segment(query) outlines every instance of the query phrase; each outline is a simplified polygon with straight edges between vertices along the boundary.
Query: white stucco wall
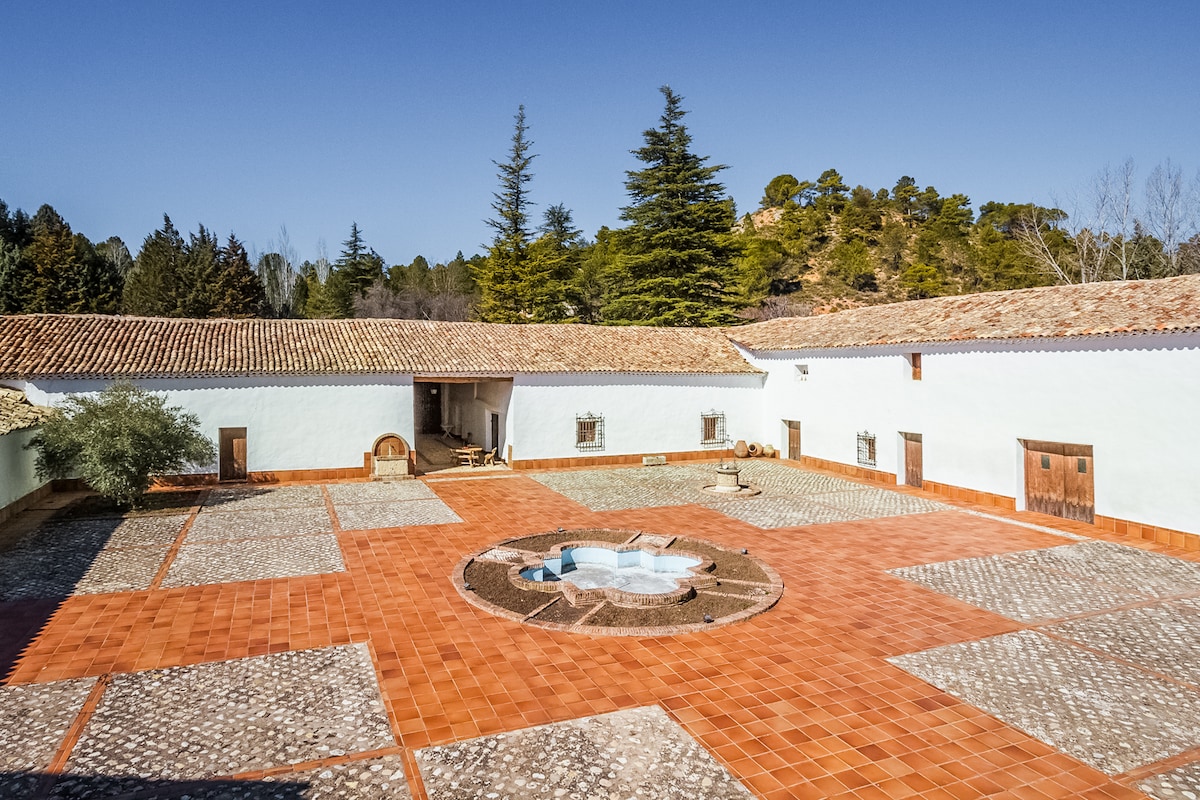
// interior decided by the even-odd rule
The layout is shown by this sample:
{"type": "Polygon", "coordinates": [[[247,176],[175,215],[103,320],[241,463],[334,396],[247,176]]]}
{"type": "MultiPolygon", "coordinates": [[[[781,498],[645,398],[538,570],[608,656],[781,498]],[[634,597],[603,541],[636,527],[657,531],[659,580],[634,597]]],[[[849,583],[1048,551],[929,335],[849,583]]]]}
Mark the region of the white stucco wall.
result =
{"type": "Polygon", "coordinates": [[[489,450],[495,448],[501,458],[505,458],[505,447],[508,442],[507,427],[513,384],[512,380],[482,380],[472,383],[446,384],[445,403],[443,407],[443,419],[454,426],[454,434],[464,438],[469,432],[471,440],[489,450]],[[499,415],[499,441],[491,442],[490,416],[493,412],[499,415]]]}
{"type": "MultiPolygon", "coordinates": [[[[141,388],[165,396],[169,405],[180,407],[199,416],[202,432],[217,445],[219,428],[247,428],[247,465],[250,472],[363,467],[363,454],[369,451],[378,436],[395,433],[414,445],[412,376],[356,376],[312,377],[296,376],[287,378],[152,379],[135,381],[141,388]]],[[[58,405],[70,393],[97,393],[109,382],[87,380],[37,381],[22,385],[32,403],[58,405]]],[[[216,462],[196,469],[200,472],[216,472],[216,462]]]]}
{"type": "Polygon", "coordinates": [[[24,449],[26,444],[32,439],[36,432],[37,428],[28,428],[0,435],[0,509],[5,507],[39,488],[47,482],[38,478],[35,469],[36,451],[24,449]]]}
{"type": "Polygon", "coordinates": [[[924,479],[1017,498],[1018,508],[1023,507],[1024,483],[1021,438],[1093,445],[1096,514],[1200,533],[1200,472],[1192,458],[1200,449],[1200,335],[1133,335],[1087,339],[791,352],[753,355],[751,361],[770,373],[763,396],[766,425],[781,428],[783,418],[802,422],[802,454],[855,465],[857,432],[877,434],[877,468],[903,475],[901,431],[923,434],[924,479]],[[913,382],[906,352],[922,352],[922,380],[913,382]],[[807,380],[795,379],[795,364],[808,364],[807,380]]]}
{"type": "Polygon", "coordinates": [[[762,375],[731,375],[711,376],[622,374],[598,376],[562,375],[516,376],[512,390],[506,442],[512,445],[514,460],[659,453],[701,450],[701,415],[711,411],[726,414],[726,435],[732,439],[757,440],[760,428],[762,375]],[[588,413],[604,416],[604,449],[581,451],[576,446],[576,416],[588,413]]]}

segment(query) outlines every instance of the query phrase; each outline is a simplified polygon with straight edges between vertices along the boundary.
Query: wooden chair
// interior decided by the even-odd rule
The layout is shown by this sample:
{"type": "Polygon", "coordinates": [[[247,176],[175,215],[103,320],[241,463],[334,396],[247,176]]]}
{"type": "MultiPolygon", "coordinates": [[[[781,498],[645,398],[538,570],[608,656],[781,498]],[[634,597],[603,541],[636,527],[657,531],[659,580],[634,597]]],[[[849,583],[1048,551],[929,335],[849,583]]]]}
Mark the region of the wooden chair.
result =
{"type": "Polygon", "coordinates": [[[497,453],[497,448],[493,448],[492,450],[484,455],[483,462],[483,466],[490,466],[494,465],[497,453]]]}

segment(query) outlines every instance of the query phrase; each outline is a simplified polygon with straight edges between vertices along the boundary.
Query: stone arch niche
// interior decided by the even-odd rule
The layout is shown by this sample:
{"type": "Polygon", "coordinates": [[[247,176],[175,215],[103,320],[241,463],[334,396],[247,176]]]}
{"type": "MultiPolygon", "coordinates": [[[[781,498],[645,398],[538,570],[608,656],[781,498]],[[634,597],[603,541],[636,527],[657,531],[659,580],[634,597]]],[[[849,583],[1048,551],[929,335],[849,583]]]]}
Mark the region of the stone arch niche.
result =
{"type": "Polygon", "coordinates": [[[409,467],[409,456],[410,448],[407,442],[400,435],[393,433],[388,433],[376,438],[372,448],[372,478],[384,480],[408,478],[410,474],[409,467]]]}

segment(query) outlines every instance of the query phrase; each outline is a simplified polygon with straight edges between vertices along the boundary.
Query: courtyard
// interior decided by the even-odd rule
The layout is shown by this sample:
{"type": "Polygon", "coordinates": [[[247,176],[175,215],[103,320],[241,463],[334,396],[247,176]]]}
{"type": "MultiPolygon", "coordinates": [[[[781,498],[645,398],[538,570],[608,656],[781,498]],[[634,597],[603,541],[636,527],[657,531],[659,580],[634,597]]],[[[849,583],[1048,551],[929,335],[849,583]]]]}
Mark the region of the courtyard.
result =
{"type": "Polygon", "coordinates": [[[745,461],[742,476],[762,492],[734,500],[703,491],[712,463],[532,473],[466,472],[397,483],[318,483],[160,492],[144,511],[118,516],[78,495],[53,495],[0,530],[0,796],[18,798],[622,798],[966,798],[1184,798],[1200,796],[1200,566],[1196,553],[1107,534],[1082,523],[948,502],[917,490],[879,487],[771,461],[745,461]],[[696,538],[750,553],[779,574],[784,593],[770,610],[723,627],[672,636],[598,636],[539,627],[488,613],[466,601],[451,577],[461,559],[504,540],[559,529],[609,528],[696,538]]]}

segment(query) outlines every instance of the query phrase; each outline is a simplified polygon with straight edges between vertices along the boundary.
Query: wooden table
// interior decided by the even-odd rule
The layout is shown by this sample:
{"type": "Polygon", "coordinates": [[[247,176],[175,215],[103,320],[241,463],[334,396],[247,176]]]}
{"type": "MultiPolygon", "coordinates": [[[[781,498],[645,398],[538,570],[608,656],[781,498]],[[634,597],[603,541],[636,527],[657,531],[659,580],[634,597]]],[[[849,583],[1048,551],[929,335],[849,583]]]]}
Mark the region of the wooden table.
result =
{"type": "Polygon", "coordinates": [[[471,467],[479,466],[478,457],[483,450],[482,446],[471,445],[467,445],[462,448],[458,448],[454,450],[455,453],[468,458],[469,463],[471,467]]]}

